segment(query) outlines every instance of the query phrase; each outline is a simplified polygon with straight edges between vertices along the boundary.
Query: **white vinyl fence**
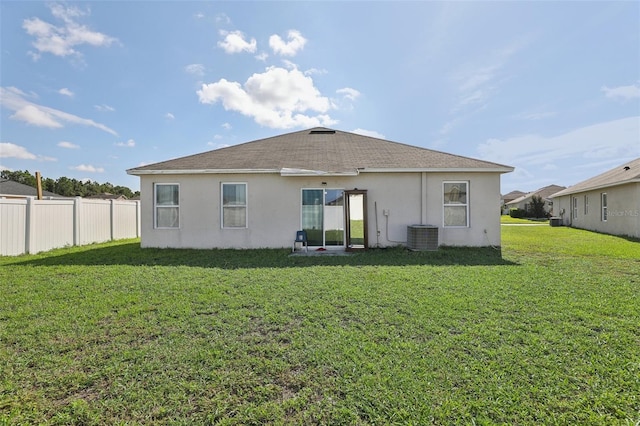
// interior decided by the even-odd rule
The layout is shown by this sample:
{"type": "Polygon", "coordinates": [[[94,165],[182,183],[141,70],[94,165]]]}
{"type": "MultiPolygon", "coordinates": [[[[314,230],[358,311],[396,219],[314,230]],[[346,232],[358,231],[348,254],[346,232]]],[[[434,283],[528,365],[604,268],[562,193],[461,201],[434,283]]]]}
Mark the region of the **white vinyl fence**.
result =
{"type": "Polygon", "coordinates": [[[38,200],[31,197],[24,199],[0,199],[0,255],[9,256],[31,253],[36,253],[66,246],[85,245],[119,239],[140,237],[140,201],[105,200],[77,198],[73,199],[60,199],[38,200]]]}

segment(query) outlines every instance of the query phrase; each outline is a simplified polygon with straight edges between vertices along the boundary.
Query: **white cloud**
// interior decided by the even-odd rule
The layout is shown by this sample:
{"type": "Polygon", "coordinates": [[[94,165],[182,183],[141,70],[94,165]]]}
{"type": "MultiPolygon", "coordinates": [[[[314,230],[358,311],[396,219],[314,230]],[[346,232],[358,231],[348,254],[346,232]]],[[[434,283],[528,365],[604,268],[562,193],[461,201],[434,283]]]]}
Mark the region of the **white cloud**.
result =
{"type": "Polygon", "coordinates": [[[11,143],[0,143],[0,158],[14,158],[30,160],[36,160],[37,156],[31,153],[24,147],[11,143]]]}
{"type": "Polygon", "coordinates": [[[452,78],[458,92],[457,101],[452,110],[455,112],[472,105],[477,104],[481,105],[487,102],[490,96],[495,92],[500,80],[506,72],[504,70],[512,56],[524,49],[529,41],[525,39],[518,39],[501,48],[484,54],[481,61],[471,62],[466,64],[453,74],[452,78]]]}
{"type": "Polygon", "coordinates": [[[257,43],[255,37],[246,42],[244,34],[240,31],[235,31],[229,32],[221,29],[220,35],[224,36],[224,40],[217,43],[218,46],[222,48],[226,53],[230,54],[244,52],[255,53],[257,48],[257,43]]]}
{"type": "Polygon", "coordinates": [[[93,31],[86,26],[78,23],[77,19],[90,14],[75,7],[69,7],[59,4],[51,4],[49,7],[53,16],[59,20],[63,21],[63,25],[57,26],[42,20],[36,17],[24,20],[22,26],[28,34],[36,38],[32,43],[37,52],[30,52],[35,61],[44,53],[48,53],[63,57],[72,55],[78,58],[82,56],[80,52],[76,50],[77,47],[86,44],[97,47],[108,46],[117,41],[115,38],[99,32],[93,31]]]}
{"type": "Polygon", "coordinates": [[[197,19],[201,19],[205,17],[205,15],[203,13],[199,12],[194,15],[194,17],[197,19]]]}
{"type": "Polygon", "coordinates": [[[4,107],[16,113],[9,117],[15,120],[23,121],[29,124],[42,127],[57,128],[63,127],[63,122],[68,123],[94,127],[106,132],[117,136],[116,132],[103,124],[55,109],[33,103],[25,98],[24,92],[12,87],[6,88],[0,86],[0,104],[4,107]]]}
{"type": "Polygon", "coordinates": [[[165,118],[171,120],[175,119],[175,117],[171,112],[170,114],[169,112],[165,114],[165,118]]]}
{"type": "Polygon", "coordinates": [[[126,142],[119,142],[114,145],[121,147],[125,147],[130,148],[135,147],[135,141],[132,139],[130,139],[126,142]]]}
{"type": "Polygon", "coordinates": [[[58,143],[57,146],[68,149],[78,149],[80,148],[79,145],[74,144],[70,142],[64,141],[62,141],[58,143]]]}
{"type": "Polygon", "coordinates": [[[220,101],[226,110],[236,111],[246,116],[252,117],[258,124],[273,128],[281,128],[327,126],[337,123],[326,114],[332,107],[330,100],[322,95],[314,85],[312,78],[305,75],[297,69],[288,70],[280,67],[268,67],[264,73],[253,75],[243,84],[222,79],[215,83],[203,84],[201,90],[197,91],[200,102],[204,104],[213,104],[220,101]]]}
{"type": "Polygon", "coordinates": [[[385,139],[384,135],[376,131],[371,130],[367,130],[359,128],[352,130],[352,133],[360,134],[360,135],[372,137],[381,139],[385,139]]]}
{"type": "Polygon", "coordinates": [[[204,74],[204,65],[200,64],[190,64],[185,67],[185,71],[190,74],[192,74],[198,76],[203,76],[204,74]]]}
{"type": "Polygon", "coordinates": [[[4,143],[0,143],[0,158],[15,158],[25,160],[50,161],[56,161],[58,160],[52,157],[43,156],[34,154],[28,151],[25,147],[10,143],[2,142],[4,143]]]}
{"type": "Polygon", "coordinates": [[[342,89],[337,89],[336,93],[344,95],[344,97],[352,101],[355,101],[361,94],[360,92],[354,89],[350,88],[344,88],[342,89]]]}
{"type": "Polygon", "coordinates": [[[0,171],[3,170],[9,171],[13,171],[14,170],[1,164],[0,165],[0,171]]]}
{"type": "Polygon", "coordinates": [[[299,51],[303,49],[307,41],[298,30],[289,30],[287,34],[287,41],[285,41],[278,35],[272,35],[269,39],[269,45],[276,54],[283,56],[295,56],[299,51]]]}
{"type": "Polygon", "coordinates": [[[222,124],[222,127],[226,130],[230,130],[232,129],[232,125],[230,123],[226,122],[222,124]]]}
{"type": "Polygon", "coordinates": [[[92,165],[89,165],[81,164],[77,166],[70,167],[70,169],[82,172],[95,173],[102,173],[104,172],[104,168],[100,167],[96,167],[92,165]]]}
{"type": "Polygon", "coordinates": [[[74,93],[70,90],[67,88],[63,88],[59,90],[58,93],[65,96],[72,97],[74,96],[74,93]]]}
{"type": "Polygon", "coordinates": [[[640,81],[639,83],[626,86],[622,86],[611,88],[604,86],[600,89],[604,93],[607,98],[620,98],[626,100],[640,98],[640,81]]]}
{"type": "Polygon", "coordinates": [[[311,75],[316,74],[321,75],[326,74],[329,72],[325,69],[323,69],[311,68],[311,69],[304,71],[305,75],[311,75]]]}
{"type": "Polygon", "coordinates": [[[28,104],[17,110],[10,118],[16,120],[25,122],[38,127],[59,128],[64,127],[61,123],[54,119],[50,113],[34,105],[28,104]]]}
{"type": "Polygon", "coordinates": [[[567,161],[582,158],[615,158],[636,157],[640,156],[640,146],[637,141],[640,133],[640,116],[600,123],[576,129],[563,134],[548,137],[537,135],[526,135],[503,139],[491,139],[477,147],[483,159],[522,168],[563,166],[567,161]]]}
{"type": "Polygon", "coordinates": [[[97,111],[104,112],[111,112],[115,111],[115,108],[105,104],[101,104],[103,105],[94,105],[94,107],[97,111]]]}
{"type": "Polygon", "coordinates": [[[268,60],[269,54],[265,52],[261,52],[261,53],[255,56],[256,59],[260,61],[265,62],[267,58],[268,60]]]}
{"type": "Polygon", "coordinates": [[[217,24],[227,25],[231,24],[231,20],[227,15],[223,13],[220,13],[216,15],[215,20],[217,24]]]}

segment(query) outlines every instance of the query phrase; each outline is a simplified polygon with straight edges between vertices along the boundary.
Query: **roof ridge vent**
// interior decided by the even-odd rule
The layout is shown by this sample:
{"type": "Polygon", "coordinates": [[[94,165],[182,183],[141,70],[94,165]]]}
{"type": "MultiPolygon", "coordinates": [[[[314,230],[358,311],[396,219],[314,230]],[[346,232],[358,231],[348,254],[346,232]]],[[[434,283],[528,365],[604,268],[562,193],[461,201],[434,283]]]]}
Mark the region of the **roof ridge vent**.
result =
{"type": "Polygon", "coordinates": [[[327,129],[314,129],[310,131],[309,134],[335,134],[336,132],[335,130],[327,129]]]}

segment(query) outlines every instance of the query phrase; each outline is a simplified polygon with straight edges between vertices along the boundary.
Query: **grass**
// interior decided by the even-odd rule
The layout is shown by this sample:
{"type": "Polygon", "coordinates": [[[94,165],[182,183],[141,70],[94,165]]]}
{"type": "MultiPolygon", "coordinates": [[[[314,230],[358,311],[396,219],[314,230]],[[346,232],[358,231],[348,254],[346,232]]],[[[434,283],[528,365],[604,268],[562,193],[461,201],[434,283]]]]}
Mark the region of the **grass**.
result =
{"type": "Polygon", "coordinates": [[[503,227],[502,251],[491,249],[443,248],[436,252],[408,252],[398,248],[369,251],[348,256],[288,257],[288,250],[141,250],[137,241],[124,241],[0,260],[0,424],[390,424],[568,424],[637,425],[640,420],[640,242],[563,227],[503,227]]]}

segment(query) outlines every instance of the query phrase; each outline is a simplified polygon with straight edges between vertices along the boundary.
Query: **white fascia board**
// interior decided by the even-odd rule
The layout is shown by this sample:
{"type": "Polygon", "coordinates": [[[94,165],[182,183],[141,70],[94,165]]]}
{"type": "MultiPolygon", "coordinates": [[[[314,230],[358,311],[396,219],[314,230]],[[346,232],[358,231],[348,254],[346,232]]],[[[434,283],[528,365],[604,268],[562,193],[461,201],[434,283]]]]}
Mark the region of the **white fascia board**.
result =
{"type": "Polygon", "coordinates": [[[508,167],[487,168],[392,168],[367,168],[359,169],[359,172],[364,173],[368,172],[373,173],[405,173],[426,172],[449,173],[453,172],[458,173],[458,172],[469,173],[483,172],[504,173],[512,172],[515,167],[508,167]]]}
{"type": "Polygon", "coordinates": [[[270,169],[192,169],[170,170],[140,170],[130,169],[125,172],[131,175],[179,175],[202,174],[261,174],[278,173],[280,170],[270,169]]]}
{"type": "Polygon", "coordinates": [[[324,171],[314,170],[301,169],[289,168],[282,168],[280,171],[280,175],[284,177],[323,176],[355,176],[359,175],[358,170],[339,172],[324,171]]]}

